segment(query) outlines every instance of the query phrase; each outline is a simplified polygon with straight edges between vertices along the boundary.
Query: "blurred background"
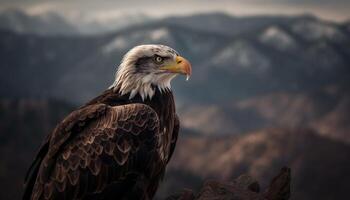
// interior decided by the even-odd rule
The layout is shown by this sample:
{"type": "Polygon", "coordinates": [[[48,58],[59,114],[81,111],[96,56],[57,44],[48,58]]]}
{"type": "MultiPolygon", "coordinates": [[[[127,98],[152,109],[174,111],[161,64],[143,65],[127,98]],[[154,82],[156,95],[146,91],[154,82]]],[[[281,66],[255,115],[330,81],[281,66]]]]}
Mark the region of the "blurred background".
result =
{"type": "Polygon", "coordinates": [[[0,199],[20,199],[24,175],[43,139],[64,116],[88,100],[98,95],[112,83],[115,71],[123,54],[133,46],[148,43],[161,43],[171,46],[192,62],[193,75],[188,83],[183,76],[176,78],[172,85],[182,126],[175,154],[168,168],[165,180],[157,194],[160,199],[185,187],[197,190],[205,179],[231,180],[244,173],[254,176],[265,188],[269,180],[285,165],[292,168],[292,199],[344,199],[348,197],[350,172],[350,25],[350,2],[346,0],[327,1],[269,0],[230,1],[226,0],[135,1],[49,0],[0,0],[0,186],[2,190],[0,199]]]}

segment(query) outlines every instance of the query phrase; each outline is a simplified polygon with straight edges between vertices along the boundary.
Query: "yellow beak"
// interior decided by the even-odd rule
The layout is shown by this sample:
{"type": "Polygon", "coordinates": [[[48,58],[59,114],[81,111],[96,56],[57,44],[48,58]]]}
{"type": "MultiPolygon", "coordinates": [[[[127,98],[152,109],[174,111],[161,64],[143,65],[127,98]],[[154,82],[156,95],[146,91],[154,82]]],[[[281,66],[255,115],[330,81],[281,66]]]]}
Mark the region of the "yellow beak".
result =
{"type": "Polygon", "coordinates": [[[175,62],[169,65],[164,66],[159,69],[164,70],[167,72],[173,73],[177,73],[185,75],[187,75],[187,80],[190,75],[191,75],[192,71],[191,65],[189,61],[186,59],[180,56],[177,56],[175,62]]]}

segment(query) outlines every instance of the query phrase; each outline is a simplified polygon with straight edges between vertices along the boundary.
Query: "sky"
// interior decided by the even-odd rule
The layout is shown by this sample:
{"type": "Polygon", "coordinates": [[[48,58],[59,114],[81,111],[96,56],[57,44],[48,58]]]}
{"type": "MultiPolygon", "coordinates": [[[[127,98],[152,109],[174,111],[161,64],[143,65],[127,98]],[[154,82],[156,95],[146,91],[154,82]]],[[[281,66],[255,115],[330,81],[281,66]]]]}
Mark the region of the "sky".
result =
{"type": "Polygon", "coordinates": [[[151,16],[160,17],[172,15],[184,15],[207,12],[225,12],[230,14],[239,16],[254,15],[273,15],[280,14],[289,15],[306,14],[306,13],[315,15],[323,19],[334,21],[344,21],[350,19],[350,0],[126,0],[40,0],[0,0],[0,9],[15,8],[21,8],[33,14],[37,14],[52,10],[66,14],[74,14],[79,12],[98,13],[111,13],[115,12],[133,14],[146,14],[151,16]]]}

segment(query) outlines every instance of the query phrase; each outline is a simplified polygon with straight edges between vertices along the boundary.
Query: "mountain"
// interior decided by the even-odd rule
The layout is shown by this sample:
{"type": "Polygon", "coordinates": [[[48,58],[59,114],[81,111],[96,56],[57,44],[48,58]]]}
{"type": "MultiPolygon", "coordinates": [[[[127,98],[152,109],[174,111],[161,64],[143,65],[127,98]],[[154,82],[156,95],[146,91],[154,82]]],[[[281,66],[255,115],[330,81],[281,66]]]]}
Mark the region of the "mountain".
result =
{"type": "Polygon", "coordinates": [[[184,26],[186,27],[208,32],[219,32],[226,35],[230,35],[230,36],[256,30],[262,29],[272,24],[283,26],[291,24],[296,22],[308,20],[319,20],[314,16],[310,15],[290,16],[263,16],[265,15],[257,16],[246,16],[242,17],[230,15],[225,13],[218,12],[216,13],[205,13],[193,15],[185,16],[176,16],[167,18],[162,21],[165,23],[167,23],[184,26]]]}
{"type": "Polygon", "coordinates": [[[29,34],[18,34],[8,31],[0,31],[0,54],[2,59],[0,68],[4,73],[0,74],[1,84],[5,86],[0,88],[0,94],[5,97],[46,97],[59,99],[74,104],[79,104],[99,94],[113,82],[114,74],[123,54],[133,46],[146,43],[158,43],[169,44],[191,60],[193,67],[193,75],[190,82],[185,82],[181,76],[174,80],[173,86],[180,115],[184,119],[183,126],[193,132],[208,135],[221,135],[240,134],[263,128],[279,126],[292,128],[303,127],[313,128],[323,135],[348,141],[347,136],[349,113],[341,111],[347,108],[349,86],[350,40],[350,34],[344,29],[344,25],[323,21],[310,16],[288,17],[254,17],[240,18],[215,13],[211,14],[162,19],[151,23],[131,26],[109,34],[85,36],[80,35],[70,36],[45,36],[29,34]],[[226,27],[230,25],[241,31],[228,34],[228,30],[218,29],[204,30],[205,26],[197,23],[201,17],[207,19],[226,27]],[[189,22],[195,24],[191,28],[189,22]]]}
{"type": "MultiPolygon", "coordinates": [[[[283,18],[279,21],[287,20],[285,25],[267,19],[266,26],[235,34],[229,35],[223,34],[219,31],[205,31],[174,23],[157,23],[141,25],[136,25],[108,35],[59,37],[44,37],[32,35],[20,35],[5,31],[1,32],[1,45],[2,67],[16,74],[16,82],[27,82],[26,87],[35,87],[24,90],[30,92],[40,89],[45,96],[49,95],[64,99],[71,102],[82,102],[92,97],[111,84],[116,68],[123,54],[129,49],[137,44],[150,43],[161,43],[170,45],[190,59],[193,65],[193,76],[189,85],[181,80],[177,79],[173,87],[179,91],[179,99],[183,101],[206,102],[213,103],[230,101],[253,96],[269,92],[286,91],[310,91],[333,85],[349,85],[347,64],[350,58],[350,36],[338,24],[326,22],[311,18],[295,17],[291,24],[287,23],[292,20],[283,18]],[[40,72],[47,75],[39,79],[28,81],[27,73],[35,75],[40,72]],[[44,84],[34,82],[46,79],[44,84]],[[312,33],[311,29],[315,29],[312,36],[304,37],[312,33]],[[207,80],[215,80],[209,84],[207,80]],[[26,52],[35,52],[30,55],[26,52]],[[33,71],[40,68],[37,73],[33,71]]],[[[8,76],[4,74],[4,84],[8,85],[7,90],[20,87],[14,85],[14,79],[7,80],[8,76]]]]}
{"type": "Polygon", "coordinates": [[[347,97],[342,98],[340,102],[336,105],[334,109],[325,115],[314,121],[311,125],[314,129],[318,130],[320,134],[339,140],[350,143],[349,135],[349,131],[350,129],[348,121],[349,119],[348,112],[350,109],[350,100],[349,96],[345,96],[347,97]]]}
{"type": "Polygon", "coordinates": [[[93,35],[104,34],[117,31],[117,30],[121,30],[130,26],[139,24],[146,23],[153,21],[153,18],[147,15],[143,14],[130,14],[121,12],[111,11],[102,11],[104,12],[88,13],[79,12],[72,15],[65,16],[65,19],[70,23],[76,27],[80,34],[85,35],[93,35]]]}
{"type": "Polygon", "coordinates": [[[198,189],[203,179],[231,180],[241,174],[246,173],[256,178],[262,184],[262,191],[268,186],[268,182],[274,171],[278,171],[280,167],[286,165],[291,167],[292,171],[292,192],[291,199],[341,199],[347,196],[347,184],[349,176],[347,165],[349,167],[350,146],[342,142],[330,140],[321,136],[313,131],[305,129],[285,129],[276,128],[272,129],[264,129],[248,133],[242,136],[236,137],[186,137],[184,132],[180,137],[174,156],[170,163],[165,181],[158,194],[161,198],[162,194],[175,193],[179,191],[184,187],[198,189]]]}
{"type": "Polygon", "coordinates": [[[186,128],[208,136],[221,135],[244,134],[244,133],[265,128],[278,127],[293,128],[306,127],[316,130],[320,134],[326,137],[339,140],[350,143],[348,135],[349,130],[349,115],[350,103],[349,94],[345,91],[334,86],[311,92],[274,92],[256,96],[236,101],[218,104],[213,103],[209,104],[201,104],[182,106],[178,108],[182,122],[182,126],[186,128]]]}
{"type": "Polygon", "coordinates": [[[4,10],[0,12],[0,29],[13,31],[17,33],[28,34],[51,35],[68,35],[77,34],[77,30],[73,25],[69,23],[60,15],[54,12],[47,12],[40,15],[31,15],[21,10],[17,9],[12,9],[8,10],[4,10]]]}
{"type": "Polygon", "coordinates": [[[8,9],[6,10],[0,11],[0,29],[23,34],[36,34],[49,36],[56,35],[70,36],[83,35],[95,35],[104,34],[122,29],[132,25],[150,22],[152,18],[143,14],[130,14],[113,11],[109,11],[88,13],[78,11],[71,13],[63,14],[53,11],[47,11],[39,13],[31,13],[27,11],[19,9],[8,9]]]}

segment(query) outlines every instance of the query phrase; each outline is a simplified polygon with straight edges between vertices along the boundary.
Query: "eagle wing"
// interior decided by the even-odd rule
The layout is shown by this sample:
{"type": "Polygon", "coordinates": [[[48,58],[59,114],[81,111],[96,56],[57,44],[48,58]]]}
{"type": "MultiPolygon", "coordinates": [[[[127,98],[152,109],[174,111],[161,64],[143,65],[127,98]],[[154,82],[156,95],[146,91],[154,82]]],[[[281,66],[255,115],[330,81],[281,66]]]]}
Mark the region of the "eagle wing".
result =
{"type": "Polygon", "coordinates": [[[78,199],[97,196],[103,191],[107,191],[109,186],[114,185],[112,192],[120,194],[127,191],[126,184],[131,186],[135,183],[129,180],[135,180],[141,176],[148,178],[160,174],[161,167],[158,166],[164,164],[159,155],[161,140],[159,129],[159,119],[156,112],[148,106],[143,104],[131,104],[113,107],[103,104],[96,104],[85,107],[73,112],[60,123],[46,140],[33,163],[26,179],[26,187],[23,199],[78,199]]]}
{"type": "Polygon", "coordinates": [[[173,154],[175,150],[176,145],[178,137],[178,135],[180,128],[180,123],[179,118],[176,114],[175,116],[174,121],[174,127],[171,141],[170,146],[171,144],[170,149],[170,151],[168,159],[168,163],[170,161],[173,154]]]}

